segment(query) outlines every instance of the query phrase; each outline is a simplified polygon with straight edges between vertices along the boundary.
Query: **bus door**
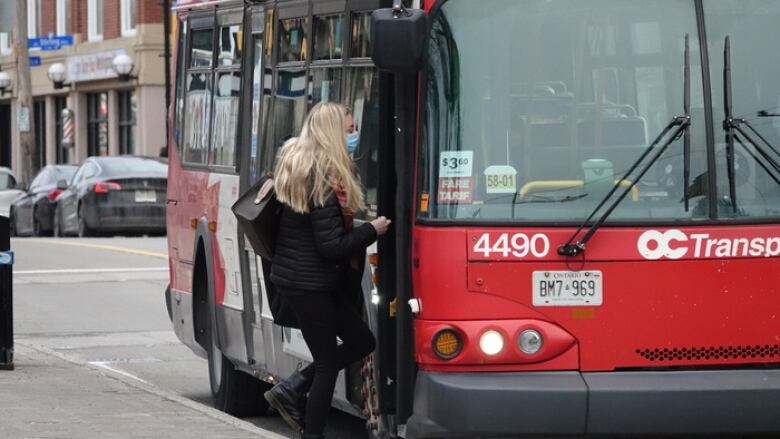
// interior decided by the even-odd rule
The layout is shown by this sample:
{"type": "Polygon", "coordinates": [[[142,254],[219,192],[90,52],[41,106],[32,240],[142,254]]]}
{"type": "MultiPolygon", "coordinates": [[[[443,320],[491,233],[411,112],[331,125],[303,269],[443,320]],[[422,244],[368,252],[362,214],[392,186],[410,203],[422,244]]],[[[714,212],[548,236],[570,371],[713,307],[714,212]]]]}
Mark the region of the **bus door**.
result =
{"type": "MultiPolygon", "coordinates": [[[[393,124],[388,116],[380,117],[380,75],[370,60],[368,40],[371,11],[380,5],[378,1],[313,2],[311,6],[296,2],[289,5],[279,5],[276,10],[257,6],[251,10],[252,34],[247,44],[251,46],[252,68],[245,86],[251,96],[251,106],[244,106],[245,113],[251,113],[251,122],[247,122],[248,141],[243,142],[242,188],[248,188],[266,173],[272,171],[276,153],[285,140],[297,134],[309,109],[320,101],[339,102],[349,107],[353,116],[355,133],[349,151],[357,166],[368,209],[357,217],[358,222],[374,219],[380,207],[380,178],[384,165],[389,171],[384,173],[387,179],[392,173],[392,158],[384,164],[380,163],[380,143],[389,137],[380,121],[393,124]]],[[[247,244],[243,245],[244,283],[252,292],[252,348],[257,366],[275,374],[283,375],[292,370],[302,361],[310,361],[311,357],[299,330],[281,330],[273,325],[268,306],[268,264],[255,256],[247,244]]],[[[376,258],[371,256],[367,262],[364,277],[364,296],[362,300],[368,320],[376,334],[379,326],[377,302],[385,302],[375,283],[376,258]]],[[[361,390],[358,382],[346,382],[348,399],[356,400],[361,390]]],[[[379,251],[375,243],[367,252],[375,256],[379,251]]],[[[361,376],[357,369],[353,375],[361,376]]],[[[386,186],[394,188],[394,182],[386,186]]]]}

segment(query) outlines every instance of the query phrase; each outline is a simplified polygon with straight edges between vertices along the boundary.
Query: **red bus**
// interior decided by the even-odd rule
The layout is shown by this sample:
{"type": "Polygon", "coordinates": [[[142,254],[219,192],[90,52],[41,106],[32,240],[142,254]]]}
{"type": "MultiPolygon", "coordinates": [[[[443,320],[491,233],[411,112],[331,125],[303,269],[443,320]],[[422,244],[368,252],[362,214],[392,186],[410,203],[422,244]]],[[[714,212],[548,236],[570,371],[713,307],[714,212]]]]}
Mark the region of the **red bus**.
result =
{"type": "Polygon", "coordinates": [[[276,149],[287,136],[295,135],[308,108],[324,99],[352,106],[362,141],[354,154],[370,207],[363,220],[382,214],[394,219],[393,231],[371,248],[364,280],[364,313],[378,339],[377,351],[364,363],[348,368],[340,379],[334,405],[365,418],[374,437],[780,433],[780,121],[780,63],[770,54],[779,37],[780,3],[757,0],[499,0],[429,0],[404,7],[380,0],[280,1],[178,1],[176,91],[171,113],[168,219],[171,283],[168,297],[174,329],[182,341],[208,360],[213,397],[218,408],[239,415],[263,408],[260,391],[310,358],[299,332],[274,326],[269,309],[268,263],[253,255],[229,209],[240,193],[272,167],[276,149]]]}

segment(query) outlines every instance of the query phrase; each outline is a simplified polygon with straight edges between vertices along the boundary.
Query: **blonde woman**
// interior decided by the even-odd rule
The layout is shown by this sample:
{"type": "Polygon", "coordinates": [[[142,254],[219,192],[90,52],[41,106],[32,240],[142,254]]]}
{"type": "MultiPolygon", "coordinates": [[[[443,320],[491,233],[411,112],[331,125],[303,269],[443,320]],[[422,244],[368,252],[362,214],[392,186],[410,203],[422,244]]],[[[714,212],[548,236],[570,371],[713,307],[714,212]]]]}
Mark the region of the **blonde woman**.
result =
{"type": "Polygon", "coordinates": [[[341,369],[371,353],[375,347],[374,336],[354,307],[346,302],[340,292],[344,287],[344,270],[353,255],[364,252],[367,246],[388,230],[390,223],[384,216],[355,228],[346,227],[344,212],[355,212],[365,208],[362,191],[353,172],[353,164],[347,152],[345,132],[347,123],[345,107],[332,103],[321,103],[314,106],[306,118],[299,137],[288,140],[280,151],[274,171],[276,196],[282,205],[282,210],[271,271],[271,280],[295,313],[305,340],[314,360],[313,364],[299,371],[266,393],[265,397],[290,425],[302,431],[302,438],[322,438],[338,373],[341,369]],[[343,341],[337,346],[337,337],[343,341]]]}

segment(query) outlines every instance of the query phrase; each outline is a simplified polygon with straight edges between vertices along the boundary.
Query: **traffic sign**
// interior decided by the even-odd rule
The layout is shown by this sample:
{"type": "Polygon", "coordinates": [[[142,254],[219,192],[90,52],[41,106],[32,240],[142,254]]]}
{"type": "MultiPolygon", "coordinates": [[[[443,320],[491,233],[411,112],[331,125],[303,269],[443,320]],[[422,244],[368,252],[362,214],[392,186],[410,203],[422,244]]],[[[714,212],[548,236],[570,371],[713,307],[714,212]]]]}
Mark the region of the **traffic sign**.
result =
{"type": "Polygon", "coordinates": [[[61,36],[53,36],[34,38],[28,38],[28,48],[33,49],[38,48],[44,51],[50,51],[59,50],[65,46],[73,45],[73,35],[63,35],[61,36]]]}

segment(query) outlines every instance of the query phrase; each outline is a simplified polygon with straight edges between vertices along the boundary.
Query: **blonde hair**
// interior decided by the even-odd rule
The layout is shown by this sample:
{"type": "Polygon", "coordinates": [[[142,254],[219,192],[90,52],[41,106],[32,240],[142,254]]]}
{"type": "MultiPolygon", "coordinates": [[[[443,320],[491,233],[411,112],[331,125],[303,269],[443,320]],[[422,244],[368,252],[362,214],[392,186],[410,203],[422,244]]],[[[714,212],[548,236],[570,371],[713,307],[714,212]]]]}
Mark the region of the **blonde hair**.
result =
{"type": "Polygon", "coordinates": [[[353,163],[347,152],[344,128],[346,110],[342,105],[322,102],[314,106],[306,117],[299,137],[289,139],[283,146],[278,155],[274,171],[275,188],[277,199],[299,213],[309,213],[311,204],[322,206],[335,188],[340,187],[346,192],[346,207],[354,211],[365,209],[365,203],[361,188],[353,171],[353,163]]]}

